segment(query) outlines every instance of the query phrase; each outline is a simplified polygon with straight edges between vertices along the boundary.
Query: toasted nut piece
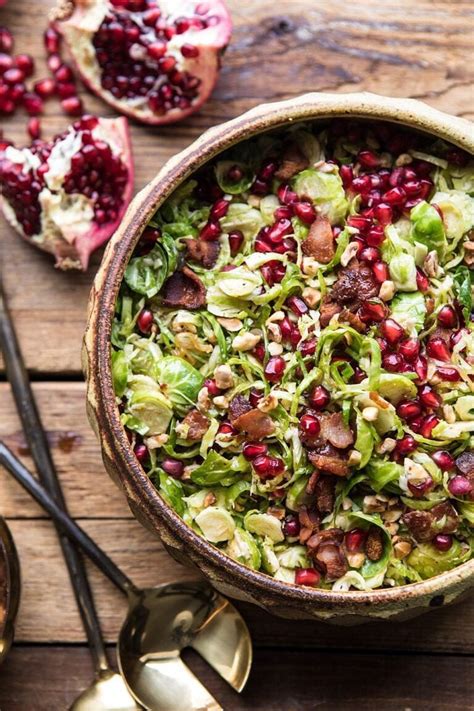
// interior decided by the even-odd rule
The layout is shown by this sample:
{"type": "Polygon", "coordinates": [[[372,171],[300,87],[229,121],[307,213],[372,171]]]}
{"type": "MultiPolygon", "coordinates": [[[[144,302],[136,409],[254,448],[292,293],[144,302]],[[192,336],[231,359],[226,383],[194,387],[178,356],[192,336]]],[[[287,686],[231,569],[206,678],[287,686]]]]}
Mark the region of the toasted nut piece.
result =
{"type": "Polygon", "coordinates": [[[438,255],[436,251],[432,249],[427,255],[424,260],[423,265],[423,269],[428,277],[434,277],[438,276],[439,272],[439,266],[438,255]]]}
{"type": "Polygon", "coordinates": [[[225,390],[233,387],[234,383],[234,379],[233,374],[231,369],[228,365],[224,364],[225,365],[219,365],[214,371],[214,376],[216,384],[220,389],[225,390]]]}
{"type": "Polygon", "coordinates": [[[211,405],[211,400],[209,396],[208,387],[202,387],[198,394],[197,403],[199,411],[206,412],[210,409],[211,405]]]}
{"type": "Polygon", "coordinates": [[[395,449],[396,445],[396,440],[392,438],[388,437],[387,436],[380,444],[376,449],[377,452],[381,454],[388,453],[392,452],[395,449]]]}
{"type": "Polygon", "coordinates": [[[364,513],[382,512],[386,510],[386,504],[380,501],[376,496],[372,495],[366,495],[363,500],[363,509],[364,513]]]}
{"type": "Polygon", "coordinates": [[[394,544],[393,551],[394,549],[394,554],[397,559],[404,559],[410,554],[412,550],[412,546],[410,542],[405,540],[400,540],[394,544]]]}
{"type": "Polygon", "coordinates": [[[315,308],[319,303],[321,299],[321,292],[314,288],[310,287],[306,287],[302,292],[302,297],[305,302],[309,308],[315,308]]]}
{"type": "Polygon", "coordinates": [[[275,409],[278,405],[278,398],[271,393],[263,398],[258,402],[257,407],[260,411],[266,413],[271,411],[275,409]]]}
{"type": "Polygon", "coordinates": [[[394,282],[390,280],[385,280],[381,285],[379,293],[379,297],[384,301],[390,301],[395,294],[395,287],[394,282]]]}
{"type": "Polygon", "coordinates": [[[273,341],[268,344],[268,352],[269,352],[271,356],[275,356],[280,355],[283,353],[283,344],[279,343],[273,341]]]}
{"type": "Polygon", "coordinates": [[[382,515],[383,520],[388,523],[392,523],[398,521],[401,516],[403,512],[399,509],[390,509],[392,510],[385,511],[382,515]]]}
{"type": "Polygon", "coordinates": [[[398,531],[400,527],[398,523],[394,522],[391,522],[386,524],[386,528],[388,532],[391,536],[395,535],[398,531]]]}
{"type": "Polygon", "coordinates": [[[217,320],[219,324],[229,332],[239,332],[243,326],[242,321],[236,318],[230,318],[218,317],[217,320]]]}
{"type": "Polygon", "coordinates": [[[320,270],[320,266],[319,262],[312,257],[304,257],[302,261],[302,269],[303,273],[309,276],[316,276],[320,270]]]}
{"type": "Polygon", "coordinates": [[[211,506],[216,503],[217,499],[213,492],[209,491],[206,495],[203,502],[204,507],[206,508],[209,506],[211,506]]]}
{"type": "Polygon", "coordinates": [[[377,407],[373,406],[367,406],[369,407],[365,407],[362,411],[362,416],[365,420],[369,422],[373,422],[377,420],[379,415],[379,411],[377,407]]]}
{"type": "Polygon", "coordinates": [[[213,402],[216,407],[220,409],[226,409],[228,408],[230,403],[229,402],[228,398],[225,396],[221,395],[213,398],[213,402]]]}
{"type": "Polygon", "coordinates": [[[283,520],[285,516],[285,509],[280,507],[274,506],[272,506],[268,508],[267,512],[268,514],[273,516],[279,520],[283,520]]]}
{"type": "Polygon", "coordinates": [[[359,248],[357,242],[350,242],[345,249],[340,258],[340,262],[343,267],[346,267],[349,263],[356,255],[359,248]]]}
{"type": "Polygon", "coordinates": [[[285,313],[282,311],[276,311],[269,316],[265,323],[266,323],[267,326],[269,323],[277,322],[283,320],[285,317],[285,313]]]}
{"type": "Polygon", "coordinates": [[[456,420],[456,416],[454,410],[452,406],[448,404],[447,404],[443,406],[443,412],[444,418],[448,424],[453,424],[456,420]]]}
{"type": "Polygon", "coordinates": [[[358,569],[362,567],[363,563],[365,562],[366,556],[363,552],[357,552],[353,553],[349,552],[345,554],[350,567],[358,569]]]}
{"type": "Polygon", "coordinates": [[[145,444],[150,450],[159,448],[166,444],[169,438],[168,434],[160,434],[158,435],[143,439],[145,444]]]}
{"type": "Polygon", "coordinates": [[[463,246],[465,251],[464,262],[469,266],[474,266],[474,241],[469,240],[465,242],[464,241],[463,246]]]}
{"type": "Polygon", "coordinates": [[[413,158],[410,154],[406,153],[401,153],[398,157],[395,162],[396,167],[402,167],[406,165],[408,165],[413,162],[413,158]]]}
{"type": "Polygon", "coordinates": [[[259,343],[261,339],[261,335],[248,332],[239,335],[234,338],[232,344],[233,349],[239,351],[247,351],[251,350],[259,343]]]}
{"type": "Polygon", "coordinates": [[[355,466],[361,462],[362,458],[362,456],[360,452],[354,449],[350,451],[348,462],[349,466],[355,466]]]}
{"type": "Polygon", "coordinates": [[[275,323],[270,323],[267,325],[267,329],[271,340],[276,343],[281,343],[282,339],[282,335],[280,327],[275,323]]]}

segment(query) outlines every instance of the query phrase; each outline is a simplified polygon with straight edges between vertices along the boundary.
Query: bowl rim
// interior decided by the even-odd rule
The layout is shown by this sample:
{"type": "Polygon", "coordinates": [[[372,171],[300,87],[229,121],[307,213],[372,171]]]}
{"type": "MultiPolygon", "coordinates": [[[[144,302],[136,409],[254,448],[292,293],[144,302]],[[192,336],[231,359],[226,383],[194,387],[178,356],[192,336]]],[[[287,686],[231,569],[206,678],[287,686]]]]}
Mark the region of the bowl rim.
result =
{"type": "Polygon", "coordinates": [[[363,92],[347,94],[308,93],[291,100],[260,105],[236,118],[209,129],[188,147],[165,163],[154,179],[138,193],[130,205],[119,228],[108,245],[91,292],[88,323],[84,339],[84,365],[88,389],[89,413],[101,442],[104,458],[111,460],[130,502],[140,508],[146,507],[148,516],[179,538],[182,545],[199,559],[199,565],[232,575],[233,581],[241,589],[251,586],[255,590],[272,594],[282,602],[313,602],[315,606],[344,608],[370,606],[383,607],[448,591],[461,585],[474,584],[474,560],[421,582],[374,590],[337,592],[307,587],[281,581],[237,562],[193,531],[159,494],[134,456],[120,419],[112,384],[110,349],[111,328],[116,300],[126,265],[141,233],[156,210],[180,184],[199,168],[227,148],[261,133],[304,120],[321,120],[339,117],[389,121],[442,138],[474,154],[474,134],[471,122],[437,110],[417,100],[387,97],[363,92]]]}

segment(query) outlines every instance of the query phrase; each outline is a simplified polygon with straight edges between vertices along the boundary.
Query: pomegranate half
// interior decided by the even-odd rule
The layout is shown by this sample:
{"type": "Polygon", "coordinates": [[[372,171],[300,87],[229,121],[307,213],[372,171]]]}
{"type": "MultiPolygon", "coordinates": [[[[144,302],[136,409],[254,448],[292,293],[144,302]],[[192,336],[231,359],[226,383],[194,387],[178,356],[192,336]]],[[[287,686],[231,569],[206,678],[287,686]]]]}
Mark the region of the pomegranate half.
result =
{"type": "Polygon", "coordinates": [[[104,119],[85,115],[62,133],[49,141],[35,140],[30,147],[19,149],[7,144],[0,152],[0,183],[2,190],[0,205],[8,222],[31,244],[55,256],[57,268],[87,270],[90,254],[108,240],[117,228],[130,201],[133,189],[133,165],[127,119],[104,119]]]}
{"type": "Polygon", "coordinates": [[[230,15],[223,0],[76,0],[71,14],[64,16],[64,8],[58,10],[55,27],[62,34],[84,83],[118,112],[148,124],[168,124],[182,119],[198,110],[210,95],[216,82],[220,66],[220,56],[229,42],[232,26],[230,15]]]}

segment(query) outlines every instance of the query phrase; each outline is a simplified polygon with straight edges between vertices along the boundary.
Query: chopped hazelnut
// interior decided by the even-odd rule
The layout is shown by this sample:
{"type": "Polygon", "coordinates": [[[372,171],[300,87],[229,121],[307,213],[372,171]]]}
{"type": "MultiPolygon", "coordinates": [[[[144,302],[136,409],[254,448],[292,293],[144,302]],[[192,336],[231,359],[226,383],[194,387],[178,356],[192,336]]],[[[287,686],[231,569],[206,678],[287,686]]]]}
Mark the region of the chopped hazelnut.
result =
{"type": "Polygon", "coordinates": [[[410,542],[405,540],[400,540],[394,544],[393,548],[395,557],[398,559],[404,559],[410,554],[412,550],[412,546],[410,542]]]}
{"type": "Polygon", "coordinates": [[[314,288],[310,287],[306,287],[302,292],[302,297],[305,302],[309,308],[315,308],[319,303],[321,299],[321,292],[314,288]]]}
{"type": "Polygon", "coordinates": [[[234,338],[232,344],[233,349],[239,351],[247,351],[251,350],[259,343],[261,339],[261,335],[248,332],[239,335],[234,338]]]}
{"type": "Polygon", "coordinates": [[[395,293],[395,286],[394,282],[390,280],[385,280],[381,285],[379,293],[379,297],[384,301],[390,301],[393,297],[395,293]]]}
{"type": "Polygon", "coordinates": [[[233,387],[234,383],[234,379],[233,374],[231,368],[227,365],[219,365],[214,371],[214,376],[216,384],[220,389],[225,390],[233,387]]]}

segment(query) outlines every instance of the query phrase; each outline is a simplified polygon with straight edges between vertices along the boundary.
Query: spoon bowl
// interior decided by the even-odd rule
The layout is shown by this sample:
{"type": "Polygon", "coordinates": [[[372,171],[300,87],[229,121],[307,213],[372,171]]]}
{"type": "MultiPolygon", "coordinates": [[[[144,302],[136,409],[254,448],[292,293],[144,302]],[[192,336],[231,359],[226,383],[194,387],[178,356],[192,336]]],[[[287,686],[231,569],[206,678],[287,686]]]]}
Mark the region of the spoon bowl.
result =
{"type": "Polygon", "coordinates": [[[131,696],[123,679],[119,674],[109,670],[100,673],[96,679],[74,702],[70,707],[70,711],[139,711],[142,707],[137,705],[131,696]]]}

